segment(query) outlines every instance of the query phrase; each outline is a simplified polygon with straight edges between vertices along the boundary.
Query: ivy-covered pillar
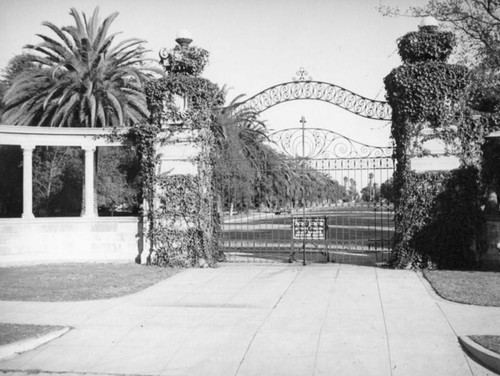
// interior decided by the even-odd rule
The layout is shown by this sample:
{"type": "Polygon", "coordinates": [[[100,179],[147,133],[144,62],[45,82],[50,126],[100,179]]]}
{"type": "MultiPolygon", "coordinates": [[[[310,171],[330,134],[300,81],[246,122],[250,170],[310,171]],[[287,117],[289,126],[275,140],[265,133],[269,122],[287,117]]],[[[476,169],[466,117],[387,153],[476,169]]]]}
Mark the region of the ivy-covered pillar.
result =
{"type": "Polygon", "coordinates": [[[486,227],[486,232],[487,248],[483,258],[484,262],[493,266],[500,266],[500,208],[499,204],[500,188],[500,130],[489,134],[487,142],[483,146],[484,153],[483,166],[483,174],[484,182],[487,187],[487,192],[488,196],[485,205],[485,210],[487,222],[486,227]]]}
{"type": "Polygon", "coordinates": [[[208,60],[209,53],[204,49],[191,45],[192,40],[188,32],[182,31],[176,40],[177,44],[174,48],[160,50],[161,64],[165,67],[166,76],[149,83],[146,88],[148,104],[151,113],[150,126],[163,136],[163,142],[157,142],[157,156],[155,177],[151,183],[154,187],[154,197],[149,204],[149,222],[148,237],[151,246],[148,262],[164,266],[210,266],[217,262],[217,237],[220,225],[216,207],[215,192],[213,184],[213,171],[214,137],[212,133],[212,126],[218,111],[224,103],[223,93],[217,85],[200,76],[208,60]]]}
{"type": "Polygon", "coordinates": [[[469,73],[467,67],[446,63],[456,42],[452,33],[439,30],[436,20],[425,19],[417,32],[410,32],[399,39],[397,49],[404,64],[394,69],[384,80],[388,100],[393,112],[391,133],[396,145],[395,154],[397,165],[395,176],[395,238],[392,263],[397,267],[467,267],[477,261],[477,254],[480,250],[482,222],[480,210],[480,189],[478,168],[480,144],[478,140],[484,137],[480,124],[474,120],[474,111],[467,106],[466,89],[469,82],[469,73]]]}

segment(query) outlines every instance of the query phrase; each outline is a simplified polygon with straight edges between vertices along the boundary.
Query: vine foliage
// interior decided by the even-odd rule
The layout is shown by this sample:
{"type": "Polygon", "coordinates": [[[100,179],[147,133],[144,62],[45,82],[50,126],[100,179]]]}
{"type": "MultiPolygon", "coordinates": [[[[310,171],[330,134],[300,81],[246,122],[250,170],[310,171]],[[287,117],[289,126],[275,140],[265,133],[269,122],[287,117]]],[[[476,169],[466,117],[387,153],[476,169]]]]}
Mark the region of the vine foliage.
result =
{"type": "Polygon", "coordinates": [[[393,110],[391,134],[396,143],[395,156],[397,163],[394,182],[395,194],[395,218],[396,230],[392,263],[397,267],[469,267],[476,263],[483,249],[482,237],[484,221],[481,210],[482,191],[480,182],[482,154],[482,145],[489,130],[490,122],[481,120],[477,112],[468,106],[466,96],[471,77],[467,67],[445,63],[455,44],[453,34],[439,31],[434,25],[405,35],[398,42],[399,53],[403,61],[403,65],[394,69],[384,80],[388,100],[393,110]],[[445,145],[445,153],[459,157],[461,166],[458,170],[417,173],[411,170],[410,158],[422,155],[423,142],[436,138],[445,145]]]}
{"type": "Polygon", "coordinates": [[[209,52],[203,49],[195,46],[184,46],[178,45],[170,50],[162,50],[160,54],[161,62],[169,73],[193,76],[197,77],[202,73],[209,60],[209,52]]]}
{"type": "Polygon", "coordinates": [[[394,251],[397,257],[393,261],[396,267],[405,267],[412,266],[432,268],[436,267],[459,268],[474,265],[476,261],[476,257],[471,245],[483,246],[480,234],[484,223],[475,198],[479,196],[479,190],[478,171],[473,167],[468,167],[451,171],[416,173],[409,170],[405,175],[405,182],[398,205],[396,213],[396,239],[394,251]]]}
{"type": "Polygon", "coordinates": [[[456,44],[456,40],[452,32],[439,32],[436,26],[422,26],[418,32],[410,32],[398,41],[398,48],[399,54],[403,62],[409,64],[420,62],[438,61],[442,62],[447,60],[456,44]]]}
{"type": "Polygon", "coordinates": [[[167,53],[166,76],[148,82],[145,88],[148,106],[151,114],[149,123],[131,129],[128,136],[136,147],[142,165],[143,179],[143,196],[146,202],[144,213],[148,223],[146,233],[149,244],[148,263],[163,266],[172,266],[181,267],[214,265],[219,257],[217,245],[220,231],[220,222],[213,180],[214,140],[211,127],[219,109],[224,104],[224,96],[217,85],[199,76],[207,62],[208,52],[196,47],[178,46],[167,53]],[[196,174],[173,174],[168,172],[158,175],[159,163],[162,157],[158,153],[159,147],[179,142],[179,137],[192,144],[197,151],[190,160],[196,167],[196,174]],[[184,102],[186,109],[177,102],[180,97],[184,102]]]}
{"type": "Polygon", "coordinates": [[[200,130],[199,129],[208,129],[215,118],[216,112],[224,103],[224,97],[223,93],[217,85],[204,78],[183,74],[172,73],[167,76],[151,82],[145,88],[148,106],[151,112],[151,121],[159,126],[162,126],[171,131],[179,131],[179,128],[200,130]],[[186,104],[186,109],[179,108],[175,102],[175,97],[182,97],[186,104]]]}

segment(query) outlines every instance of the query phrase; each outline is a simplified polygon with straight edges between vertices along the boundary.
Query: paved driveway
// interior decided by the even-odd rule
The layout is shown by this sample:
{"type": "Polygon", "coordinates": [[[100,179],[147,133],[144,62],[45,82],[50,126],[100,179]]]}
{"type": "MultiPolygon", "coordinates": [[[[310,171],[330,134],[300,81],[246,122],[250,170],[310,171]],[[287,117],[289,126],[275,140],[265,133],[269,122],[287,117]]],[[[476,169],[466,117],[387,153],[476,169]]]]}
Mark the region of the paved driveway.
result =
{"type": "Polygon", "coordinates": [[[489,333],[500,334],[500,309],[473,307],[446,302],[435,296],[417,273],[334,264],[300,266],[279,264],[275,265],[224,265],[215,269],[196,269],[188,270],[142,292],[122,298],[101,301],[66,303],[0,302],[0,322],[67,325],[74,327],[69,333],[41,347],[0,363],[1,370],[157,375],[287,375],[382,375],[493,375],[469,359],[462,351],[457,341],[457,335],[489,333]]]}

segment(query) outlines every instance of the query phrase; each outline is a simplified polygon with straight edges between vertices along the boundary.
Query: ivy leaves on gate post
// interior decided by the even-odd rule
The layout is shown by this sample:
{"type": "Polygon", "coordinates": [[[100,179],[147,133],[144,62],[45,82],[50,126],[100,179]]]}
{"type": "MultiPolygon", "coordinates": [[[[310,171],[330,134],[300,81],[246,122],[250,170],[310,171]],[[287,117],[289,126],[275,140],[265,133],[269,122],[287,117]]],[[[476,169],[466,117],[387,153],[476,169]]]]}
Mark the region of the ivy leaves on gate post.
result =
{"type": "Polygon", "coordinates": [[[148,106],[151,114],[149,123],[132,130],[129,136],[137,146],[143,170],[144,192],[149,205],[148,219],[150,224],[147,233],[151,246],[150,259],[152,263],[163,266],[185,266],[201,265],[201,259],[205,264],[212,264],[217,261],[218,213],[214,210],[213,163],[215,143],[211,128],[217,112],[224,103],[224,95],[217,85],[204,78],[199,77],[208,61],[208,52],[198,47],[188,45],[184,43],[170,50],[163,50],[159,53],[168,75],[148,82],[145,88],[148,106]],[[176,143],[176,135],[189,135],[188,140],[198,146],[199,153],[193,160],[197,168],[197,175],[181,174],[174,175],[169,173],[158,176],[158,158],[156,148],[160,135],[167,132],[171,138],[165,143],[176,143]],[[182,98],[187,108],[179,108],[175,98],[182,98]]]}
{"type": "Polygon", "coordinates": [[[406,34],[398,42],[398,50],[404,65],[394,69],[384,80],[388,101],[393,111],[391,134],[396,143],[395,154],[397,165],[394,179],[396,193],[395,215],[396,231],[392,265],[399,267],[463,267],[474,263],[474,255],[471,249],[472,243],[479,244],[482,221],[479,212],[479,178],[480,145],[484,140],[485,132],[473,118],[474,112],[467,106],[466,91],[470,83],[471,75],[466,67],[445,63],[455,45],[454,34],[441,31],[435,26],[423,26],[419,31],[406,34]],[[418,173],[411,171],[410,159],[423,151],[419,149],[422,142],[434,138],[445,142],[449,152],[459,157],[463,168],[455,171],[418,173]],[[424,127],[429,134],[422,135],[424,127]]]}

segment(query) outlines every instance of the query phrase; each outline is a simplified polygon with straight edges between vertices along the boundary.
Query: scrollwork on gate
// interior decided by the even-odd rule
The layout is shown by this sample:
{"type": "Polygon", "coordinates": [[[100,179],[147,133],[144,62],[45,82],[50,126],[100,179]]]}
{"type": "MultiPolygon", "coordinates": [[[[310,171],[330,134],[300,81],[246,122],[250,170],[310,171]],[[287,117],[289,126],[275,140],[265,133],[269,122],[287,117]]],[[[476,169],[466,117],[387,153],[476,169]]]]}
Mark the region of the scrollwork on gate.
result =
{"type": "Polygon", "coordinates": [[[242,103],[241,106],[245,108],[251,108],[256,112],[260,113],[280,103],[296,100],[318,100],[333,104],[362,117],[378,120],[391,120],[392,109],[387,102],[370,99],[359,95],[342,87],[329,83],[305,78],[306,72],[298,72],[299,77],[292,81],[273,86],[253,96],[242,103]]]}
{"type": "Polygon", "coordinates": [[[268,136],[269,140],[275,144],[279,151],[291,157],[296,158],[316,159],[325,158],[347,158],[351,159],[372,158],[392,158],[393,148],[389,147],[373,146],[357,142],[351,139],[329,130],[317,128],[290,128],[272,133],[268,136]]]}

